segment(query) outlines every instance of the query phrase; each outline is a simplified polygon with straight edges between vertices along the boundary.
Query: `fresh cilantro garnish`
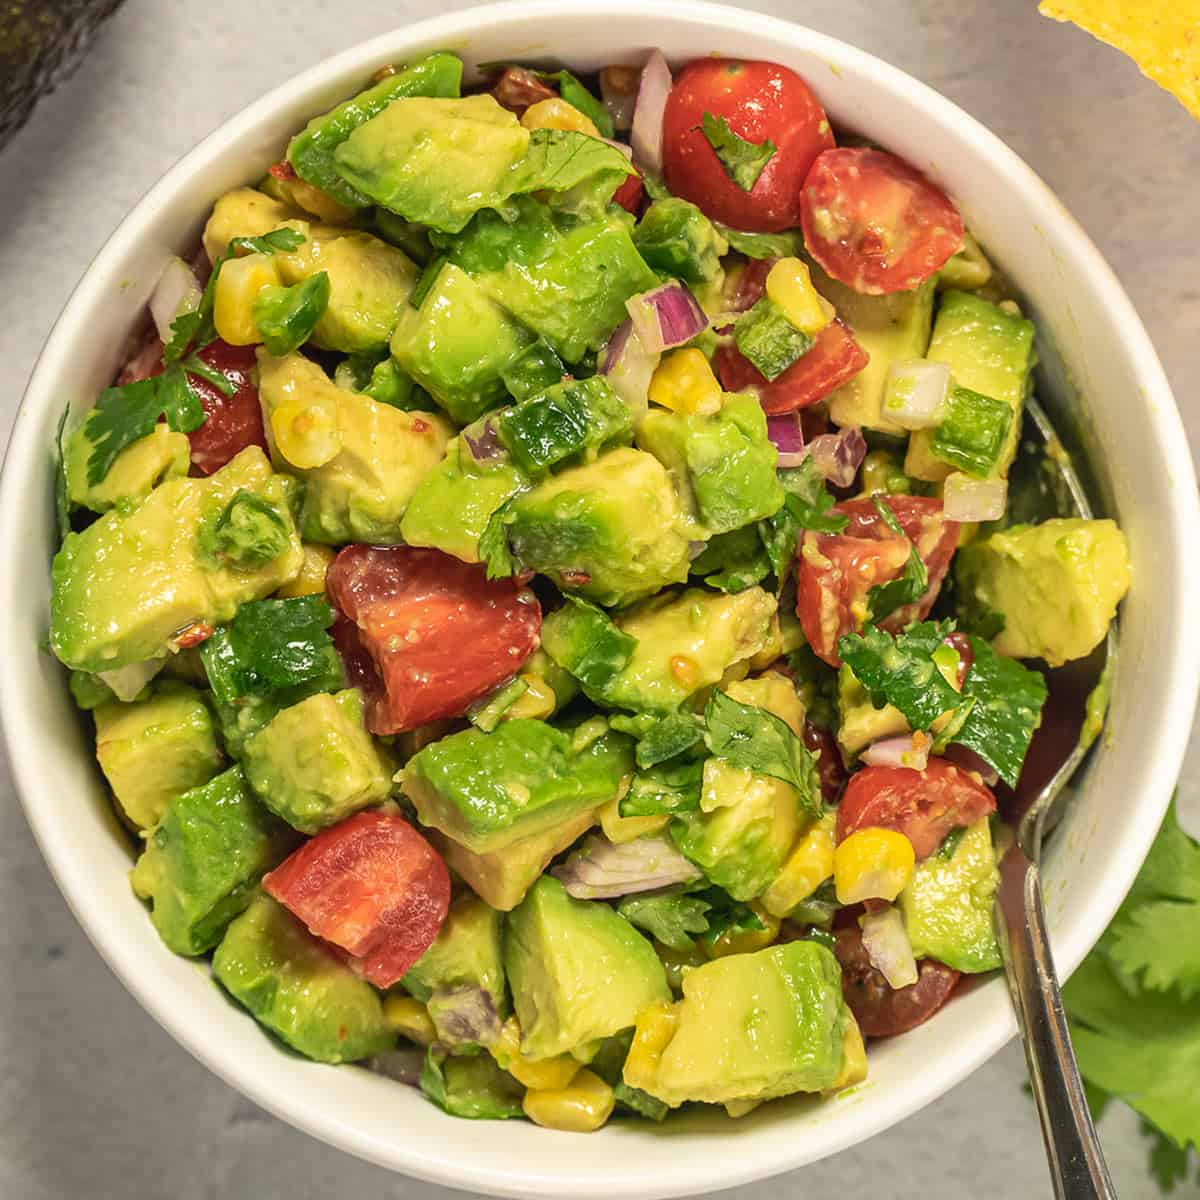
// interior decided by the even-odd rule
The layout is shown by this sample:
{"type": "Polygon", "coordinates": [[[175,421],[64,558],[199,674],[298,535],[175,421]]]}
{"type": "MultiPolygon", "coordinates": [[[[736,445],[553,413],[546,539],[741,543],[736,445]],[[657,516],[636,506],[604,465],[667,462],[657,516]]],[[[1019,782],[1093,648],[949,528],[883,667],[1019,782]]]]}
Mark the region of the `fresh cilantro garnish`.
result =
{"type": "Polygon", "coordinates": [[[704,577],[706,584],[719,590],[731,593],[740,592],[758,583],[772,572],[772,564],[756,528],[750,525],[714,536],[699,556],[692,561],[690,570],[693,575],[704,577]]]}
{"type": "MultiPolygon", "coordinates": [[[[666,763],[635,773],[629,789],[620,802],[620,816],[625,817],[663,815],[696,810],[700,805],[704,759],[693,758],[678,762],[666,763]]],[[[619,728],[614,718],[612,728],[619,728]]]]}
{"type": "Polygon", "coordinates": [[[667,761],[690,749],[702,740],[703,732],[700,720],[696,715],[686,710],[662,716],[650,713],[640,713],[636,715],[613,714],[609,721],[613,728],[629,734],[637,739],[635,757],[639,767],[648,768],[667,761]]]}
{"type": "Polygon", "coordinates": [[[543,190],[562,192],[601,174],[611,177],[614,189],[625,177],[637,173],[620,150],[606,142],[576,131],[549,129],[540,129],[532,131],[526,154],[514,167],[511,195],[543,190]]]}
{"type": "Polygon", "coordinates": [[[800,230],[790,230],[779,233],[756,233],[736,230],[719,223],[714,223],[717,230],[728,241],[730,248],[751,259],[761,259],[799,256],[803,244],[800,230]]]}
{"type": "Polygon", "coordinates": [[[773,515],[758,523],[758,531],[781,591],[795,556],[800,532],[806,529],[829,534],[841,533],[848,523],[848,516],[832,511],[834,500],[811,458],[807,458],[797,467],[779,471],[778,476],[787,494],[783,506],[773,515]]]}
{"type": "Polygon", "coordinates": [[[714,691],[705,709],[705,742],[711,753],[737,767],[782,780],[796,789],[802,806],[815,817],[821,813],[821,793],[815,758],[785,722],[766,710],[741,703],[720,690],[714,691]]]}
{"type": "Polygon", "coordinates": [[[479,540],[478,552],[481,560],[486,566],[486,572],[488,580],[512,577],[520,571],[520,565],[513,554],[508,540],[506,514],[507,503],[493,513],[479,540]]]}
{"type": "Polygon", "coordinates": [[[700,941],[711,949],[723,934],[733,937],[742,934],[763,931],[766,927],[761,918],[749,905],[735,900],[720,888],[712,887],[699,894],[710,905],[706,917],[708,928],[700,936],[700,941]]]}
{"type": "MultiPolygon", "coordinates": [[[[910,553],[903,572],[898,578],[870,588],[867,599],[872,621],[879,622],[900,608],[920,600],[928,588],[928,576],[924,561],[914,545],[909,541],[910,553]]],[[[874,506],[886,526],[894,535],[908,540],[902,527],[883,497],[874,494],[871,498],[874,506]]]]}
{"type": "Polygon", "coordinates": [[[761,174],[777,150],[776,145],[768,138],[759,144],[745,140],[732,131],[724,117],[705,112],[702,117],[701,128],[704,136],[716,154],[727,175],[741,189],[748,192],[752,190],[761,174]]]}
{"type": "Polygon", "coordinates": [[[712,907],[711,903],[699,896],[666,893],[655,895],[626,897],[617,906],[617,911],[634,925],[644,930],[663,945],[682,954],[695,949],[695,941],[691,934],[706,934],[709,930],[709,921],[706,915],[712,907]]]}

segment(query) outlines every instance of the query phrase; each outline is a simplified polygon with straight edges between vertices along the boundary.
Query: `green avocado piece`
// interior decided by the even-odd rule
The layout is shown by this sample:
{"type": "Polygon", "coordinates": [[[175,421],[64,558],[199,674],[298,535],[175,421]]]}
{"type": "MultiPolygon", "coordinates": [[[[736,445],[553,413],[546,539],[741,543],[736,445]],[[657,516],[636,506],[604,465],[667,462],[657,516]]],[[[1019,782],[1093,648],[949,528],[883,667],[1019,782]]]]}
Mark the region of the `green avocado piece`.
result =
{"type": "Polygon", "coordinates": [[[478,210],[503,203],[511,193],[510,181],[514,167],[524,156],[531,138],[513,113],[501,107],[489,93],[460,98],[398,98],[352,132],[333,154],[339,177],[371,201],[408,220],[452,233],[461,230],[478,210]]]}
{"type": "Polygon", "coordinates": [[[578,750],[571,734],[539,720],[521,719],[502,722],[491,734],[472,728],[449,736],[422,749],[406,764],[402,788],[412,801],[422,824],[436,828],[477,854],[498,850],[520,839],[549,830],[614,798],[624,776],[633,770],[632,740],[612,731],[578,750]]]}
{"type": "Polygon", "coordinates": [[[930,957],[964,973],[981,973],[1002,966],[992,920],[993,899],[1000,880],[987,817],[967,828],[948,857],[939,851],[918,865],[912,879],[897,900],[916,959],[930,957]]]}
{"type": "Polygon", "coordinates": [[[913,290],[880,295],[861,294],[828,276],[814,263],[810,263],[813,282],[818,292],[834,305],[840,318],[850,329],[856,341],[870,356],[864,368],[829,396],[830,417],[839,426],[856,425],[899,436],[907,432],[882,414],[884,388],[891,363],[924,356],[929,345],[935,293],[935,280],[930,279],[913,290]]]}
{"type": "Polygon", "coordinates": [[[667,468],[696,525],[696,541],[732,530],[774,514],[783,505],[785,494],[776,474],[777,450],[767,435],[766,415],[758,401],[750,394],[727,395],[721,409],[713,414],[683,414],[655,408],[646,413],[637,427],[636,442],[639,448],[654,455],[667,468]]]}
{"type": "Polygon", "coordinates": [[[449,1115],[469,1119],[504,1119],[524,1116],[522,1102],[525,1090],[515,1079],[501,1068],[490,1054],[448,1057],[429,1048],[420,1076],[421,1091],[449,1115]]]}
{"type": "Polygon", "coordinates": [[[138,829],[149,829],[158,823],[169,801],[181,793],[206,784],[218,773],[223,761],[210,712],[196,690],[179,682],[165,681],[157,685],[147,699],[128,704],[108,702],[95,707],[96,756],[124,814],[138,829]]]}
{"type": "Polygon", "coordinates": [[[844,1059],[843,1039],[850,1017],[842,998],[840,967],[830,950],[813,941],[799,940],[751,953],[728,956],[692,969],[682,977],[683,999],[674,1006],[677,1026],[656,1064],[652,1081],[638,1081],[642,1088],[673,1108],[691,1100],[710,1103],[765,1100],[800,1092],[816,1092],[829,1088],[838,1078],[844,1059]]]}
{"type": "Polygon", "coordinates": [[[391,544],[401,541],[400,522],[417,487],[442,459],[451,432],[441,415],[403,411],[334,385],[319,365],[297,352],[278,359],[262,350],[258,353],[260,394],[273,455],[280,466],[306,482],[299,520],[302,534],[306,541],[335,545],[356,542],[391,544]],[[336,413],[340,450],[324,464],[304,471],[290,464],[272,427],[272,417],[281,407],[299,404],[320,405],[336,413]]]}
{"type": "Polygon", "coordinates": [[[1037,525],[1015,525],[971,542],[955,559],[956,584],[973,608],[1003,614],[1004,626],[991,642],[998,654],[1015,658],[1042,658],[1053,667],[1086,656],[1104,639],[1119,602],[1130,586],[1130,567],[1126,538],[1111,519],[1054,518],[1037,525]]]}
{"type": "Polygon", "coordinates": [[[530,262],[541,261],[561,235],[559,220],[549,206],[529,196],[515,196],[503,213],[490,209],[479,211],[460,232],[449,234],[433,231],[429,239],[452,263],[474,277],[502,270],[509,261],[530,262]]]}
{"type": "Polygon", "coordinates": [[[99,673],[164,655],[174,637],[193,624],[217,625],[230,619],[240,604],[268,595],[299,572],[304,556],[289,512],[293,481],[273,472],[262,450],[251,445],[208,478],[175,478],[159,485],[132,512],[110,511],[80,533],[69,533],[54,560],[49,643],[57,657],[70,668],[99,673]],[[208,561],[200,548],[202,530],[217,522],[231,499],[244,490],[273,506],[287,534],[280,554],[254,568],[208,561]]]}
{"type": "Polygon", "coordinates": [[[501,372],[534,340],[534,335],[519,324],[465,272],[451,263],[445,263],[417,309],[409,307],[401,317],[391,341],[391,352],[402,369],[425,388],[458,425],[467,425],[502,401],[506,394],[501,372]]]}
{"type": "Polygon", "coordinates": [[[630,297],[658,286],[659,279],[638,252],[631,237],[627,216],[614,214],[594,223],[582,224],[545,243],[541,251],[526,258],[510,258],[501,269],[478,276],[482,289],[533,331],[537,332],[568,363],[578,363],[588,350],[599,351],[614,330],[627,316],[625,304],[630,297]]]}
{"type": "Polygon", "coordinates": [[[640,220],[634,235],[635,245],[647,263],[655,270],[693,284],[709,283],[722,275],[721,258],[728,252],[729,243],[697,206],[681,198],[669,197],[652,202],[640,220]]]}
{"type": "Polygon", "coordinates": [[[649,941],[606,903],[571,899],[557,879],[543,875],[507,919],[504,946],[505,965],[513,993],[514,1007],[522,1032],[522,1053],[532,1061],[552,1057],[634,1026],[638,1013],[647,1005],[671,1000],[664,969],[649,941]]]}
{"type": "Polygon", "coordinates": [[[396,1038],[387,1028],[380,994],[346,966],[283,907],[261,892],[230,926],[213,957],[213,975],[223,987],[263,1025],[293,1049],[311,1059],[327,1063],[353,1062],[394,1049],[396,1038]]]}
{"type": "Polygon", "coordinates": [[[679,501],[666,470],[653,456],[630,448],[617,448],[591,463],[567,469],[514,500],[507,516],[509,542],[516,557],[525,566],[548,577],[559,586],[606,605],[624,604],[657,591],[669,584],[685,582],[688,572],[688,546],[679,501]]]}
{"type": "Polygon", "coordinates": [[[68,500],[72,505],[103,513],[119,505],[125,507],[144,499],[153,488],[166,480],[187,475],[190,463],[190,446],[186,434],[171,431],[165,423],[159,423],[152,433],[136,441],[120,452],[100,484],[88,484],[87,465],[94,446],[82,426],[68,436],[64,444],[64,467],[66,475],[68,500]]]}
{"type": "Polygon", "coordinates": [[[335,151],[355,130],[376,116],[395,100],[405,97],[420,96],[452,98],[459,96],[463,68],[461,60],[449,53],[437,52],[406,66],[331,110],[310,120],[304,130],[293,138],[288,146],[287,157],[298,176],[326,192],[341,204],[353,208],[368,207],[372,201],[345,182],[336,169],[335,151]]]}
{"type": "Polygon", "coordinates": [[[248,782],[269,809],[299,831],[311,835],[385,799],[392,788],[390,767],[364,726],[362,693],[356,689],[347,689],[335,694],[319,693],[283,710],[244,744],[243,763],[248,782]]]}
{"type": "Polygon", "coordinates": [[[861,750],[875,741],[909,732],[911,727],[901,712],[892,705],[886,704],[881,708],[875,708],[869,693],[846,664],[838,672],[838,719],[837,742],[847,761],[856,757],[861,750]]]}
{"type": "MultiPolygon", "coordinates": [[[[1034,326],[1029,320],[968,292],[948,291],[942,295],[927,356],[932,361],[948,364],[955,384],[1008,405],[1014,414],[993,474],[1005,477],[1017,451],[1023,406],[1034,358],[1034,326]]],[[[905,462],[905,473],[917,479],[936,482],[945,478],[955,468],[931,452],[937,430],[922,430],[912,433],[905,462]]]]}
{"type": "Polygon", "coordinates": [[[229,922],[249,905],[260,876],[277,865],[296,844],[296,836],[261,805],[248,788],[241,768],[236,765],[205,784],[174,797],[167,805],[161,820],[151,832],[130,876],[134,893],[152,903],[151,919],[165,944],[176,953],[199,956],[216,945],[229,922]]]}

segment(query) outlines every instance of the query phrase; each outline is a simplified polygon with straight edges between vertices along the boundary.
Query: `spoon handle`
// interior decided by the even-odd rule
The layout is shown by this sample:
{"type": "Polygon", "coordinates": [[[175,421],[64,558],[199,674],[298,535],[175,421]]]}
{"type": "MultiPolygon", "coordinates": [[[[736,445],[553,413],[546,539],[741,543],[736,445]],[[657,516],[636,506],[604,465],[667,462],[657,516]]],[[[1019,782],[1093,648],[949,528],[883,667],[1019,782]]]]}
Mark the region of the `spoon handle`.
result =
{"type": "Polygon", "coordinates": [[[1039,1114],[1055,1195],[1060,1200],[1117,1200],[1085,1097],[1072,1046],[1048,939],[1037,865],[1029,860],[1019,846],[1014,846],[1003,862],[995,912],[1003,958],[1021,1032],[1032,1086],[1039,1114]]]}

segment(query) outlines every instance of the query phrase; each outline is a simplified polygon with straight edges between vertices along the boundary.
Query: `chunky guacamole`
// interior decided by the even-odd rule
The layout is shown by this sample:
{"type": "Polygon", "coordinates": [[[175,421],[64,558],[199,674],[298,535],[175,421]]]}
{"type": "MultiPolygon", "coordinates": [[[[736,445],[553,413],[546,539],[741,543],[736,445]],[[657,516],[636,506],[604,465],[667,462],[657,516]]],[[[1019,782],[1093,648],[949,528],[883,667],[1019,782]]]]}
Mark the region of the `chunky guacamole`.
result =
{"type": "Polygon", "coordinates": [[[215,981],[262,1026],[303,1056],[406,1076],[448,1114],[590,1132],[614,1118],[659,1121],[685,1106],[721,1105],[733,1118],[792,1093],[834,1094],[867,1078],[871,1043],[928,1020],[966,976],[1000,965],[990,911],[1007,834],[1003,801],[1017,787],[1048,696],[1046,671],[1097,650],[1131,581],[1125,539],[1115,523],[1058,512],[1036,521],[1014,495],[1037,334],[938,185],[883,149],[839,141],[805,80],[777,64],[704,58],[672,73],[657,51],[645,65],[613,65],[594,79],[500,63],[472,71],[447,52],[388,69],[296,134],[267,174],[216,199],[196,255],[167,266],[120,376],[60,434],[62,542],[53,561],[49,643],[94,724],[96,757],[137,852],[130,883],[169,950],[210,961],[215,981]]]}

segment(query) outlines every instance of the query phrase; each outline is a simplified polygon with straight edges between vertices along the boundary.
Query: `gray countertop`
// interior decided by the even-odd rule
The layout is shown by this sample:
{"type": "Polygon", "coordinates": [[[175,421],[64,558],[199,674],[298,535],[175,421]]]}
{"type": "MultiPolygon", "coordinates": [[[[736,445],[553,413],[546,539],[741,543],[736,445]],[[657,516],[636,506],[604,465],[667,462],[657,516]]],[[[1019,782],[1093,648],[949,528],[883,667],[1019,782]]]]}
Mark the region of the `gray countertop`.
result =
{"type": "MultiPolygon", "coordinates": [[[[129,998],[79,930],[48,875],[22,817],[7,771],[0,763],[0,957],[8,963],[0,998],[0,1198],[14,1200],[121,1196],[127,1200],[223,1200],[228,1197],[429,1196],[441,1190],[388,1174],[316,1143],[257,1109],[194,1062],[129,998]]],[[[127,0],[77,76],[46,102],[0,158],[0,431],[5,438],[41,344],[82,271],[126,211],[174,161],[214,127],[268,89],[328,55],[398,24],[468,5],[461,0],[369,0],[337,5],[306,0],[283,7],[260,0],[127,0]]],[[[1195,235],[1200,223],[1200,127],[1124,59],[1075,30],[1037,17],[1032,0],[810,0],[802,7],[778,0],[742,6],[789,16],[875,53],[929,82],[997,132],[1038,170],[1085,226],[1122,279],[1149,329],[1175,388],[1194,446],[1200,438],[1200,310],[1195,235]]],[[[1050,1194],[1034,1111],[1023,1091],[1020,1050],[1012,1045],[966,1082],[918,1115],[868,1143],[789,1176],[740,1191],[755,1200],[795,1194],[948,1198],[972,1194],[1003,1200],[1050,1194]]],[[[1102,1128],[1123,1200],[1155,1196],[1134,1120],[1117,1113],[1102,1128]]],[[[1200,786],[1200,757],[1193,750],[1183,782],[1190,798],[1200,786]]]]}

